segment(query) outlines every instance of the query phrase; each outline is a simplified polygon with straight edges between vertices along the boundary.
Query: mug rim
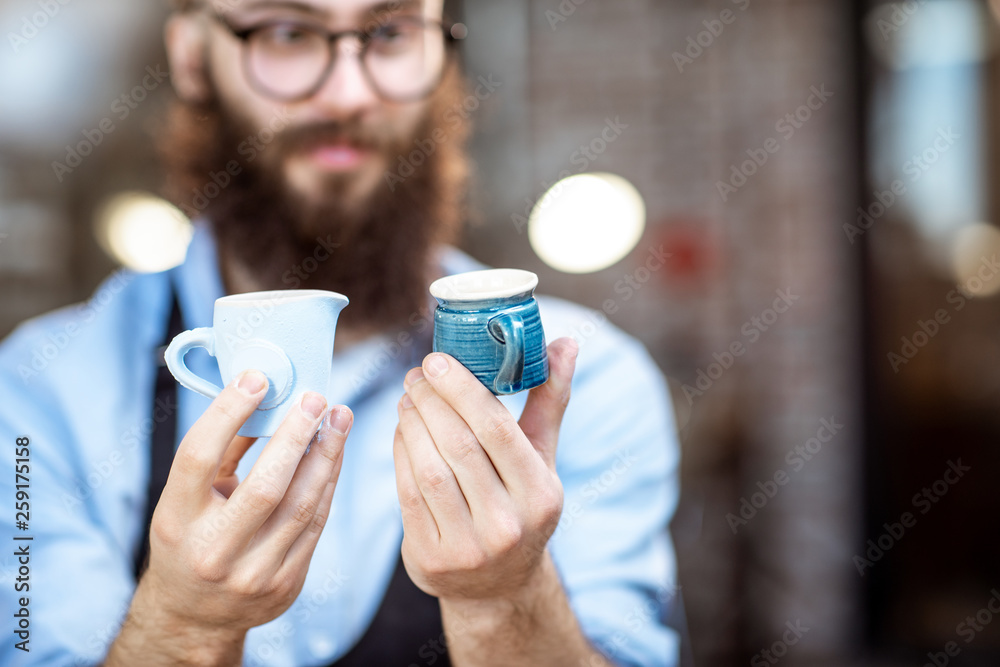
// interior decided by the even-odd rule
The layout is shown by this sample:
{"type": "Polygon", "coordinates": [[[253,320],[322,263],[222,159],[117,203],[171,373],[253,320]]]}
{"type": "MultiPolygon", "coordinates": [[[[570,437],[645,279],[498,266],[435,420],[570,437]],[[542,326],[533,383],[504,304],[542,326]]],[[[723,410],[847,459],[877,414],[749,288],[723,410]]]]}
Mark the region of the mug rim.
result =
{"type": "Polygon", "coordinates": [[[533,292],[538,286],[538,277],[535,273],[520,269],[489,269],[455,274],[441,278],[433,282],[429,289],[432,296],[439,301],[452,302],[475,302],[512,297],[533,292]],[[500,287],[489,289],[461,289],[455,284],[461,281],[473,280],[477,277],[507,283],[500,287]]]}
{"type": "Polygon", "coordinates": [[[317,297],[334,298],[342,301],[346,306],[350,300],[344,295],[339,293],[325,290],[307,289],[309,290],[273,290],[232,294],[221,297],[216,302],[227,305],[239,305],[256,306],[264,302],[276,305],[317,297]]]}

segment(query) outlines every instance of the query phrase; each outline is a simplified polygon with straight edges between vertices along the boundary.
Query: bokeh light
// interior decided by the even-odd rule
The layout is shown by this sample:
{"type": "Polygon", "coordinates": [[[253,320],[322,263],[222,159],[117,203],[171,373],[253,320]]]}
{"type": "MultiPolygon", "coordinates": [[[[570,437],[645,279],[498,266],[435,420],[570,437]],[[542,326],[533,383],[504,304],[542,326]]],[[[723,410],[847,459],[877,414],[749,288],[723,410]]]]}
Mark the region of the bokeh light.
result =
{"type": "Polygon", "coordinates": [[[955,236],[952,246],[952,264],[955,282],[968,296],[977,297],[991,296],[1000,292],[1000,277],[993,267],[1000,253],[1000,229],[987,223],[978,222],[964,226],[955,236]]]}
{"type": "Polygon", "coordinates": [[[537,203],[529,219],[529,240],[536,254],[549,266],[563,272],[577,274],[596,272],[617,263],[636,247],[643,234],[646,223],[646,208],[644,200],[636,188],[623,177],[605,173],[591,173],[571,176],[555,184],[537,203]]]}
{"type": "Polygon", "coordinates": [[[154,272],[166,270],[178,265],[183,261],[193,230],[191,223],[180,210],[161,198],[142,192],[122,192],[108,199],[98,210],[95,229],[99,242],[110,255],[127,267],[142,272],[154,272]]]}

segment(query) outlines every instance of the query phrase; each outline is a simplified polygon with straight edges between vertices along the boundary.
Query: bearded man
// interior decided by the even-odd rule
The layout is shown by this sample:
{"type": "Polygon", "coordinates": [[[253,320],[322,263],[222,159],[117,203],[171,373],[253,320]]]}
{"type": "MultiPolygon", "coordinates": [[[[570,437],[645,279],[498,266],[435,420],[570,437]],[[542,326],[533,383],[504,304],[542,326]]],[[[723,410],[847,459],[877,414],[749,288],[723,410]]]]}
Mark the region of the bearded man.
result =
{"type": "MultiPolygon", "coordinates": [[[[452,46],[463,30],[446,22],[441,0],[231,0],[180,3],[168,21],[166,38],[176,99],[160,140],[174,201],[199,219],[186,261],[175,270],[153,275],[118,274],[85,307],[69,308],[24,324],[0,347],[0,442],[23,444],[31,481],[31,582],[3,586],[4,608],[31,609],[23,648],[6,641],[0,648],[4,664],[209,665],[673,665],[678,638],[664,623],[674,599],[675,567],[667,527],[676,499],[677,444],[665,383],[641,345],[579,307],[554,299],[538,299],[549,338],[550,380],[530,393],[498,399],[452,357],[431,352],[428,284],[438,277],[483,267],[452,247],[460,230],[468,169],[464,146],[468,130],[457,110],[467,92],[452,46]],[[271,438],[255,440],[236,435],[268,390],[264,374],[247,370],[211,401],[175,386],[162,368],[162,346],[179,330],[211,325],[214,301],[222,295],[299,287],[337,291],[352,299],[338,326],[332,398],[308,393],[271,438]],[[42,373],[22,374],[40,342],[65,333],[72,340],[42,373]],[[395,168],[417,149],[422,159],[405,178],[395,168]]],[[[207,355],[190,355],[192,371],[218,382],[218,368],[207,355]]],[[[14,455],[2,458],[4,479],[15,479],[14,455]]],[[[0,520],[16,534],[11,511],[0,520]]]]}

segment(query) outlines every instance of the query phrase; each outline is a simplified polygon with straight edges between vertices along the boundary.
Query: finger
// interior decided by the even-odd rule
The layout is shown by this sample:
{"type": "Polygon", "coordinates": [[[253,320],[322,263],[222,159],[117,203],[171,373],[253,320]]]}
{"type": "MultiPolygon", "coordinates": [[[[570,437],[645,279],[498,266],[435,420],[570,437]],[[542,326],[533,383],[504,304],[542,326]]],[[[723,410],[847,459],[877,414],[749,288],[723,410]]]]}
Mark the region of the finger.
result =
{"type": "Polygon", "coordinates": [[[543,474],[548,475],[544,462],[523,433],[517,422],[504,405],[467,369],[450,355],[435,353],[425,357],[422,369],[427,380],[436,391],[458,414],[470,428],[490,459],[501,480],[511,495],[523,494],[541,483],[543,474]]]}
{"type": "Polygon", "coordinates": [[[405,393],[398,406],[399,416],[399,432],[418,488],[437,524],[442,538],[456,531],[470,531],[472,526],[471,511],[453,472],[441,455],[419,413],[405,393]]]}
{"type": "Polygon", "coordinates": [[[405,536],[409,536],[419,544],[423,544],[427,540],[433,540],[435,544],[440,541],[440,530],[417,484],[401,433],[398,426],[395,433],[393,449],[397,491],[402,517],[405,536]]]}
{"type": "Polygon", "coordinates": [[[236,436],[225,453],[213,484],[214,488],[227,498],[231,496],[239,481],[236,475],[236,471],[242,458],[257,439],[243,436],[236,436]]]}
{"type": "Polygon", "coordinates": [[[573,338],[560,338],[548,346],[549,370],[549,378],[546,383],[531,390],[519,422],[522,430],[552,470],[555,470],[555,463],[559,432],[562,420],[570,399],[572,380],[580,347],[573,338]]]}
{"type": "Polygon", "coordinates": [[[326,399],[316,392],[307,392],[298,403],[290,409],[278,429],[263,450],[248,475],[240,484],[227,502],[227,511],[231,514],[238,529],[231,536],[235,547],[245,545],[253,536],[282,500],[305,451],[317,431],[325,412],[326,399]]]}
{"type": "MultiPolygon", "coordinates": [[[[509,502],[509,495],[492,462],[469,426],[424,378],[421,369],[412,369],[405,380],[407,394],[441,455],[453,472],[472,513],[473,520],[484,519],[509,502]]],[[[401,417],[401,423],[417,416],[405,409],[401,417]]]]}
{"type": "Polygon", "coordinates": [[[345,443],[353,421],[353,415],[347,406],[338,406],[330,411],[307,451],[299,463],[288,489],[281,501],[259,530],[255,539],[256,549],[272,562],[281,562],[290,548],[306,530],[315,530],[315,517],[329,482],[337,483],[342,464],[345,443]]]}
{"type": "Polygon", "coordinates": [[[256,442],[257,438],[242,436],[237,436],[233,440],[224,455],[218,471],[217,472],[217,477],[226,477],[235,474],[239,464],[248,449],[256,442]]]}
{"type": "Polygon", "coordinates": [[[310,525],[299,537],[286,552],[283,560],[278,569],[279,578],[286,576],[302,576],[302,573],[308,570],[315,548],[330,515],[332,501],[336,486],[335,481],[331,480],[326,484],[315,514],[310,525]]]}
{"type": "Polygon", "coordinates": [[[239,429],[255,410],[267,391],[267,379],[260,371],[248,370],[239,376],[215,398],[209,407],[184,437],[175,455],[162,497],[168,504],[190,514],[198,513],[207,501],[224,455],[236,436],[239,429]]]}

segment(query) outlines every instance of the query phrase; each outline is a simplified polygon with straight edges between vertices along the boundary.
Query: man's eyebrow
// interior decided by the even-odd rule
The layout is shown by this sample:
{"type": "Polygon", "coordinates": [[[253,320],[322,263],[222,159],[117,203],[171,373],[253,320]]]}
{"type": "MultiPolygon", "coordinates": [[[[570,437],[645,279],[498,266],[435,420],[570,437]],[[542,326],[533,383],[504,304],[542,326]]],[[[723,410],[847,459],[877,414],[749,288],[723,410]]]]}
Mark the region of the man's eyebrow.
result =
{"type": "Polygon", "coordinates": [[[377,3],[363,10],[362,12],[371,14],[401,10],[406,10],[422,8],[423,4],[423,0],[385,0],[385,1],[377,3]]]}
{"type": "MultiPolygon", "coordinates": [[[[260,0],[256,2],[241,3],[240,9],[247,11],[261,9],[279,9],[290,10],[313,15],[322,18],[329,18],[329,12],[323,7],[304,2],[298,2],[294,0],[260,0]]],[[[362,18],[376,14],[421,8],[424,0],[384,0],[359,10],[358,18],[362,18]]]]}
{"type": "Polygon", "coordinates": [[[297,2],[293,0],[262,0],[255,2],[241,3],[237,10],[278,9],[292,10],[324,17],[328,14],[326,10],[321,7],[305,2],[297,2]]]}

